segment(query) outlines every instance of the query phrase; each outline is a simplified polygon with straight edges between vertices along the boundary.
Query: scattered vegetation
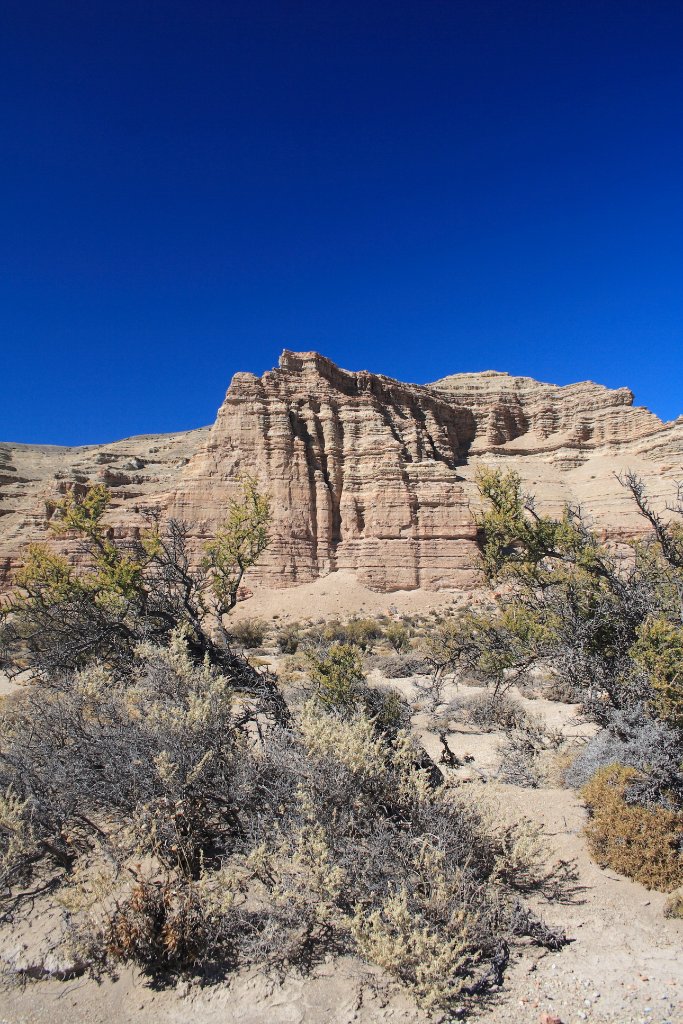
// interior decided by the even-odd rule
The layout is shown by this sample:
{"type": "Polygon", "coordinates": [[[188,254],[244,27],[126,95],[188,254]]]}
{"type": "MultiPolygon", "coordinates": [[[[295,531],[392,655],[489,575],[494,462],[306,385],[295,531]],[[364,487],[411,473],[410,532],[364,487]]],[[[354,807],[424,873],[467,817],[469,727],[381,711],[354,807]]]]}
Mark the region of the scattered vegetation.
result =
{"type": "MultiPolygon", "coordinates": [[[[322,684],[287,730],[262,718],[260,732],[251,730],[255,710],[236,697],[227,677],[191,658],[182,629],[165,649],[148,644],[138,647],[132,672],[117,676],[95,663],[68,678],[21,692],[2,722],[0,766],[11,797],[3,806],[3,823],[13,822],[14,845],[3,849],[4,875],[10,884],[38,877],[57,883],[71,912],[76,946],[98,970],[127,960],[158,976],[173,971],[220,969],[245,961],[305,962],[333,948],[354,951],[392,972],[428,1004],[449,1006],[486,986],[507,958],[507,944],[522,934],[552,947],[562,943],[562,935],[543,926],[521,903],[528,880],[524,865],[500,866],[510,855],[507,843],[420,767],[422,756],[393,712],[386,728],[345,651],[333,654],[350,674],[348,687],[337,670],[332,687],[322,684]]],[[[319,678],[331,678],[324,665],[319,678]]]]}
{"type": "MultiPolygon", "coordinates": [[[[55,891],[69,912],[73,944],[95,973],[129,961],[160,980],[178,972],[220,973],[248,963],[310,964],[334,951],[357,953],[405,983],[424,1005],[453,1013],[501,980],[513,943],[524,940],[556,950],[566,939],[531,912],[524,898],[536,889],[556,898],[570,881],[565,864],[550,872],[537,833],[523,821],[507,822],[445,777],[409,734],[410,709],[398,690],[368,685],[365,663],[394,678],[413,676],[431,711],[506,735],[499,778],[520,785],[540,785],[562,740],[508,691],[540,668],[553,686],[566,688],[600,729],[568,767],[566,781],[580,788],[590,814],[586,835],[597,861],[652,887],[673,891],[683,884],[683,812],[681,740],[683,533],[653,514],[638,479],[625,481],[654,535],[621,558],[601,545],[575,509],[556,520],[538,515],[514,475],[485,470],[478,480],[486,506],[479,523],[486,576],[505,585],[496,610],[434,617],[414,654],[415,630],[406,623],[361,618],[303,629],[295,624],[280,628],[275,638],[301,688],[288,705],[275,678],[256,669],[231,648],[261,646],[267,625],[252,619],[227,627],[243,576],[268,543],[269,504],[249,478],[213,540],[194,552],[186,525],[147,514],[138,538],[120,540],[106,524],[109,495],[102,487],[74,489],[52,509],[56,531],[80,538],[83,571],[47,546],[32,545],[2,618],[2,653],[10,672],[29,670],[33,681],[7,700],[0,718],[0,914],[7,920],[39,892],[55,891]],[[487,691],[444,703],[446,681],[474,676],[487,682],[487,691]]],[[[680,914],[680,898],[673,893],[667,913],[680,914]]]]}
{"type": "MultiPolygon", "coordinates": [[[[382,627],[379,622],[371,618],[352,618],[346,622],[334,621],[327,623],[322,626],[318,640],[319,643],[328,644],[336,643],[353,645],[365,652],[371,652],[377,641],[382,635],[382,627]]],[[[309,631],[309,639],[316,639],[314,631],[309,631]]]]}
{"type": "MultiPolygon", "coordinates": [[[[596,737],[585,746],[565,775],[569,784],[581,785],[593,817],[587,833],[597,858],[652,886],[671,887],[675,882],[683,839],[679,822],[683,803],[682,742],[683,710],[683,529],[678,521],[665,522],[651,509],[641,481],[631,474],[622,481],[651,528],[651,538],[620,553],[603,546],[576,509],[567,507],[559,520],[537,514],[532,498],[524,495],[517,474],[485,469],[477,477],[485,508],[479,518],[483,568],[488,579],[502,585],[494,612],[472,612],[438,623],[424,644],[436,688],[447,673],[459,678],[471,673],[490,686],[490,703],[474,710],[492,721],[506,716],[505,692],[513,685],[543,674],[555,691],[581,704],[584,714],[601,728],[596,737]]],[[[543,762],[561,740],[528,714],[509,728],[501,769],[503,777],[518,784],[537,785],[543,778],[543,762]]],[[[683,514],[683,495],[671,513],[683,514]]]]}
{"type": "MultiPolygon", "coordinates": [[[[426,1005],[450,1009],[461,1006],[501,979],[512,943],[523,940],[558,949],[565,937],[535,916],[524,903],[524,893],[547,880],[538,870],[533,838],[522,826],[494,827],[464,797],[442,783],[441,774],[407,732],[409,710],[398,692],[367,685],[361,643],[334,640],[307,652],[309,691],[296,707],[287,707],[273,678],[252,668],[228,646],[231,633],[221,621],[246,564],[261,546],[262,503],[248,485],[241,508],[253,511],[254,543],[247,543],[245,518],[235,507],[234,526],[244,550],[223,530],[220,545],[207,544],[198,570],[190,558],[185,527],[154,522],[135,544],[123,546],[103,524],[108,498],[98,491],[68,497],[58,515],[82,536],[91,566],[80,574],[47,549],[31,553],[4,623],[4,638],[9,664],[30,668],[34,681],[14,694],[0,717],[0,868],[3,916],[10,917],[38,892],[55,891],[70,915],[73,945],[96,973],[130,961],[160,981],[179,972],[221,973],[242,963],[309,964],[329,952],[352,951],[394,974],[426,1005]],[[35,632],[43,622],[57,633],[60,616],[69,616],[84,643],[50,651],[35,632]],[[236,548],[248,552],[235,569],[236,548]]],[[[350,635],[372,644],[377,626],[355,619],[350,635]]]]}

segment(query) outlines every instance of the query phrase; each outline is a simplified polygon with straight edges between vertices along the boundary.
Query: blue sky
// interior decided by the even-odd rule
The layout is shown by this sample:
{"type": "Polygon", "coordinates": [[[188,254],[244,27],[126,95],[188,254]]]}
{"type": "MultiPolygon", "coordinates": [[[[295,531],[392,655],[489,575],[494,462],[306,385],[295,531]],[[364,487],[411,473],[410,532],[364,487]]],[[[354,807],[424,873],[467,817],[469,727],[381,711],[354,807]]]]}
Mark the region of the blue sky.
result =
{"type": "Polygon", "coordinates": [[[636,400],[668,419],[683,413],[683,5],[677,0],[416,0],[412,2],[266,2],[262,0],[70,0],[60,3],[5,0],[0,11],[0,362],[0,440],[81,444],[211,423],[235,370],[262,371],[276,364],[281,348],[318,349],[342,365],[424,383],[451,372],[495,368],[559,383],[585,379],[634,389],[636,400]]]}

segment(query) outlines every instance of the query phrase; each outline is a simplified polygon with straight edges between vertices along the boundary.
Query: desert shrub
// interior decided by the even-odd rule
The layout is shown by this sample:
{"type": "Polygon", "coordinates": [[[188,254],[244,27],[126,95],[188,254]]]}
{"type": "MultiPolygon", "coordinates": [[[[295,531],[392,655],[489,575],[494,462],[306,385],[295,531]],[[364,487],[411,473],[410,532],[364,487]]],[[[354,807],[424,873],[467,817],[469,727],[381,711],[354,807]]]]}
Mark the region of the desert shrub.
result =
{"type": "Polygon", "coordinates": [[[565,772],[565,783],[578,789],[587,784],[599,770],[616,764],[635,769],[635,774],[629,786],[629,797],[647,806],[663,805],[672,808],[683,802],[683,779],[681,775],[682,752],[679,732],[663,722],[650,717],[646,708],[636,708],[628,712],[615,712],[611,714],[607,726],[599,731],[580,751],[565,772]]]}
{"type": "Polygon", "coordinates": [[[527,716],[520,702],[506,693],[491,690],[478,694],[456,698],[449,706],[447,713],[456,718],[463,718],[468,723],[485,732],[500,730],[508,732],[524,726],[527,716]]]}
{"type": "Polygon", "coordinates": [[[581,791],[591,816],[585,831],[590,849],[597,862],[637,881],[649,888],[670,891],[683,884],[683,813],[660,807],[652,809],[627,802],[628,791],[637,779],[638,773],[634,768],[613,764],[599,770],[581,791]]]}
{"type": "Polygon", "coordinates": [[[236,963],[242,921],[240,912],[244,897],[244,880],[249,874],[243,866],[232,869],[205,870],[197,880],[176,872],[163,872],[150,860],[145,869],[139,862],[129,863],[125,875],[110,868],[76,867],[68,886],[58,892],[58,901],[68,913],[70,923],[69,950],[82,963],[89,964],[92,974],[98,976],[122,963],[133,963],[161,984],[175,980],[179,974],[201,974],[219,978],[236,963]]]}
{"type": "Polygon", "coordinates": [[[37,838],[33,827],[30,801],[19,797],[10,783],[0,797],[0,890],[5,889],[12,883],[30,877],[30,865],[39,852],[37,838]]]}
{"type": "Polygon", "coordinates": [[[680,888],[670,894],[666,902],[664,912],[664,917],[683,919],[683,888],[680,888]]]}
{"type": "MultiPolygon", "coordinates": [[[[277,814],[277,827],[262,829],[250,861],[270,900],[270,924],[260,932],[272,956],[284,949],[291,953],[292,915],[298,922],[297,938],[315,946],[332,933],[340,947],[355,951],[401,979],[426,1003],[447,1006],[484,986],[490,964],[498,959],[519,928],[528,935],[535,930],[530,918],[521,926],[519,888],[525,870],[514,868],[505,880],[495,872],[505,852],[500,838],[488,833],[474,807],[461,804],[446,791],[432,788],[427,773],[415,766],[419,755],[406,733],[380,733],[364,712],[339,712],[312,700],[303,709],[298,736],[280,733],[276,747],[265,753],[261,776],[268,779],[269,808],[261,807],[260,815],[277,814]]],[[[558,933],[542,941],[563,941],[558,933]]]]}
{"type": "MultiPolygon", "coordinates": [[[[680,675],[680,588],[683,581],[683,542],[676,522],[666,523],[649,507],[641,482],[631,474],[623,481],[652,530],[649,541],[634,545],[628,559],[603,545],[577,510],[568,506],[558,520],[538,513],[531,498],[523,493],[518,475],[484,468],[477,477],[484,508],[478,518],[483,568],[488,580],[505,583],[494,610],[467,614],[449,625],[447,651],[449,669],[485,671],[497,687],[523,678],[537,666],[550,674],[566,696],[582,704],[590,717],[602,726],[613,710],[624,710],[649,702],[654,716],[675,723],[680,675]]],[[[683,499],[672,512],[683,513],[683,499]]]]}
{"type": "Polygon", "coordinates": [[[412,676],[429,674],[430,668],[422,657],[416,654],[397,654],[395,655],[374,655],[369,663],[370,667],[377,669],[384,676],[391,679],[408,678],[412,676]]]}
{"type": "Polygon", "coordinates": [[[227,951],[220,948],[217,935],[203,908],[198,886],[190,880],[165,880],[160,882],[139,877],[130,894],[118,902],[106,922],[101,939],[101,951],[107,958],[116,962],[132,962],[153,973],[182,970],[206,963],[211,947],[213,953],[225,956],[227,951]]]}
{"type": "Polygon", "coordinates": [[[371,687],[367,685],[360,649],[351,644],[333,644],[325,654],[309,653],[310,676],[316,691],[316,696],[323,706],[348,715],[361,709],[374,720],[379,730],[396,729],[409,724],[410,714],[404,698],[396,691],[387,687],[371,687]]]}
{"type": "Polygon", "coordinates": [[[357,617],[344,622],[334,620],[316,627],[312,627],[307,631],[309,642],[318,647],[328,646],[335,643],[353,645],[364,651],[370,652],[378,639],[382,636],[382,626],[377,620],[370,618],[363,618],[357,617]]]}
{"type": "Polygon", "coordinates": [[[0,783],[11,794],[1,808],[5,848],[8,824],[30,822],[30,843],[15,848],[2,901],[12,906],[12,886],[38,875],[60,885],[80,949],[86,949],[94,969],[106,970],[127,961],[162,979],[171,972],[217,972],[242,963],[308,963],[333,951],[354,951],[394,973],[425,1003],[448,1007],[485,989],[504,967],[509,944],[524,936],[555,948],[563,936],[544,927],[524,906],[521,895],[529,886],[530,857],[511,857],[509,841],[488,827],[475,807],[459,800],[421,766],[425,757],[404,730],[400,697],[366,686],[357,649],[339,645],[319,674],[317,689],[285,727],[263,704],[235,689],[230,679],[208,663],[192,660],[185,631],[179,630],[168,647],[139,646],[130,672],[122,674],[94,664],[75,674],[23,689],[0,719],[0,783]],[[108,865],[108,882],[98,883],[93,865],[108,865]]]}
{"type": "Polygon", "coordinates": [[[69,911],[76,947],[86,950],[94,971],[130,962],[162,980],[172,972],[217,972],[242,963],[307,963],[330,952],[355,951],[393,972],[427,1004],[447,1008],[473,997],[501,976],[510,944],[524,937],[554,949],[565,940],[532,916],[521,896],[529,887],[530,863],[485,824],[477,809],[453,798],[438,771],[405,731],[409,711],[398,692],[366,685],[361,648],[372,644],[378,625],[354,619],[351,634],[359,643],[328,643],[309,655],[314,694],[291,712],[272,678],[229,651],[220,617],[233,606],[240,579],[266,542],[267,505],[248,482],[243,500],[231,504],[229,520],[204,550],[201,567],[191,568],[185,527],[151,520],[140,542],[123,548],[103,524],[109,496],[100,488],[69,496],[56,512],[82,539],[92,563],[84,574],[44,548],[31,553],[3,634],[13,659],[34,669],[34,682],[15,694],[0,715],[0,912],[11,916],[33,895],[27,882],[57,890],[69,911]]]}
{"type": "Polygon", "coordinates": [[[425,1006],[446,1006],[461,993],[465,985],[465,978],[471,973],[473,962],[469,915],[461,910],[451,922],[446,936],[441,929],[431,927],[428,918],[416,915],[407,891],[403,889],[397,894],[389,895],[378,909],[364,915],[360,909],[351,920],[351,930],[360,954],[366,959],[411,985],[425,1006]]]}
{"type": "Polygon", "coordinates": [[[431,626],[419,643],[420,652],[431,669],[435,682],[440,680],[444,675],[455,671],[460,657],[461,645],[461,627],[460,620],[453,618],[445,620],[439,619],[435,625],[431,626]]]}
{"type": "Polygon", "coordinates": [[[549,758],[560,748],[563,739],[561,732],[548,728],[541,717],[527,713],[519,718],[508,732],[501,747],[500,778],[509,783],[526,787],[535,788],[546,782],[549,758]]]}
{"type": "Polygon", "coordinates": [[[229,791],[231,764],[239,734],[238,723],[253,716],[245,704],[234,696],[229,679],[206,664],[196,665],[189,656],[185,636],[180,630],[167,648],[140,646],[134,672],[119,678],[102,666],[92,666],[75,675],[33,688],[0,717],[0,772],[30,816],[36,844],[48,861],[67,869],[80,853],[104,842],[109,856],[121,862],[143,845],[163,866],[196,878],[207,858],[219,856],[232,831],[232,816],[217,795],[229,791]],[[127,829],[104,828],[96,823],[103,815],[129,821],[127,829]]]}
{"type": "Polygon", "coordinates": [[[262,646],[268,631],[268,625],[264,620],[257,618],[246,618],[232,624],[230,628],[230,636],[235,641],[244,649],[254,649],[262,646]]]}
{"type": "Polygon", "coordinates": [[[340,620],[333,619],[327,622],[322,621],[309,627],[305,634],[309,645],[319,647],[329,646],[334,643],[343,643],[347,642],[347,634],[345,626],[340,620]]]}
{"type": "Polygon", "coordinates": [[[334,643],[325,656],[311,655],[309,661],[311,677],[322,703],[338,709],[354,709],[358,702],[358,695],[365,682],[365,677],[360,649],[354,645],[347,643],[334,643]]]}
{"type": "Polygon", "coordinates": [[[570,679],[552,674],[535,678],[531,676],[524,680],[524,687],[522,691],[525,696],[542,696],[549,700],[560,703],[574,703],[577,698],[577,692],[570,679]]]}
{"type": "Polygon", "coordinates": [[[364,651],[371,651],[375,643],[382,635],[382,625],[374,619],[365,617],[367,618],[355,618],[346,623],[346,640],[350,643],[355,644],[364,651]]]}
{"type": "MultiPolygon", "coordinates": [[[[633,544],[627,557],[606,545],[594,534],[578,509],[567,506],[559,519],[538,513],[516,474],[484,468],[477,476],[484,507],[478,518],[483,570],[488,580],[502,585],[494,609],[472,612],[442,623],[429,639],[436,673],[484,675],[496,691],[533,679],[540,669],[563,698],[581,704],[584,715],[603,730],[581,752],[565,777],[578,785],[622,765],[629,772],[624,795],[630,830],[652,820],[654,831],[667,832],[665,813],[677,815],[681,808],[683,636],[681,629],[681,596],[683,584],[683,528],[674,518],[666,522],[649,504],[642,482],[631,473],[622,481],[651,530],[647,540],[633,544]]],[[[554,741],[534,725],[510,731],[503,754],[501,776],[520,784],[537,785],[545,776],[554,741]]],[[[644,864],[635,867],[640,841],[621,833],[615,841],[626,868],[645,880],[657,877],[659,855],[656,841],[648,848],[653,861],[650,875],[644,864]],[[627,864],[626,849],[634,862],[627,864]]],[[[670,511],[673,517],[683,515],[683,489],[670,511]]],[[[668,840],[660,834],[657,841],[665,846],[668,840]]]]}
{"type": "Polygon", "coordinates": [[[269,500],[259,492],[255,479],[244,477],[241,494],[229,502],[225,520],[199,552],[199,564],[193,564],[188,525],[176,519],[162,522],[157,511],[141,510],[140,536],[120,541],[105,521],[112,496],[103,485],[77,485],[49,508],[53,532],[78,541],[84,569],[76,569],[65,557],[44,544],[29,544],[14,580],[17,588],[0,610],[0,664],[6,672],[15,674],[26,669],[45,677],[80,669],[92,661],[104,663],[118,674],[130,670],[138,643],[148,640],[167,644],[177,626],[183,626],[193,657],[226,667],[235,662],[227,646],[223,617],[234,608],[244,575],[268,545],[269,500]]]}
{"type": "MultiPolygon", "coordinates": [[[[280,686],[288,685],[298,689],[307,677],[309,669],[309,660],[304,651],[299,647],[296,654],[285,655],[279,660],[277,672],[278,682],[280,686]]],[[[291,699],[291,691],[288,699],[291,699]]]]}
{"type": "Polygon", "coordinates": [[[398,654],[406,653],[410,646],[411,632],[407,625],[403,622],[390,621],[383,629],[383,636],[398,654]]]}
{"type": "Polygon", "coordinates": [[[301,640],[301,630],[298,624],[292,623],[284,626],[277,632],[276,640],[279,651],[284,654],[292,655],[296,653],[299,647],[301,640]]]}
{"type": "Polygon", "coordinates": [[[648,617],[638,629],[638,637],[631,650],[631,657],[646,670],[651,681],[653,690],[652,702],[655,713],[659,718],[673,726],[683,727],[683,627],[680,622],[675,623],[660,615],[648,617]]]}

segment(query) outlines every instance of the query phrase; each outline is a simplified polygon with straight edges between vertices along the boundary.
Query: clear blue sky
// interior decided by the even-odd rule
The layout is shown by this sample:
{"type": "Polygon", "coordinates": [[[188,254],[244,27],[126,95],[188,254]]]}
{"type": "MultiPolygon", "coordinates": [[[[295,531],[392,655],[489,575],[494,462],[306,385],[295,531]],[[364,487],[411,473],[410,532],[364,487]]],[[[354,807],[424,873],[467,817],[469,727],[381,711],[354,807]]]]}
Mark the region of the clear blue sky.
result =
{"type": "Polygon", "coordinates": [[[141,432],[167,431],[211,423],[234,371],[273,367],[282,348],[317,349],[349,369],[364,368],[423,383],[451,372],[495,368],[559,383],[588,379],[635,390],[636,400],[668,419],[683,413],[683,8],[682,0],[347,0],[133,0],[4,0],[0,8],[0,439],[64,443],[97,442],[141,432]]]}

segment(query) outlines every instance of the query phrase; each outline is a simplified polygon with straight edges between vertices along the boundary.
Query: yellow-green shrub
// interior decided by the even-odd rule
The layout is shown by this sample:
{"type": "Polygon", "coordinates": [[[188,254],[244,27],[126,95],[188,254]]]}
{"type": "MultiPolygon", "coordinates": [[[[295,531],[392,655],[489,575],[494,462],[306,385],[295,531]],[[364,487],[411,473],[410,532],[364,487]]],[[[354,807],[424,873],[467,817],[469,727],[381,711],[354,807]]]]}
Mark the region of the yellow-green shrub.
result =
{"type": "Polygon", "coordinates": [[[333,643],[326,656],[311,655],[309,660],[311,677],[316,687],[319,699],[325,706],[341,709],[352,709],[357,703],[359,689],[365,682],[361,653],[357,646],[347,643],[333,643]]]}
{"type": "Polygon", "coordinates": [[[402,653],[408,650],[410,645],[410,631],[404,623],[392,621],[385,626],[383,633],[384,637],[391,645],[398,654],[402,653]]]}
{"type": "Polygon", "coordinates": [[[670,621],[662,616],[648,618],[640,627],[638,639],[631,649],[631,655],[649,674],[655,694],[653,701],[653,707],[658,716],[674,726],[683,726],[683,627],[670,621]]]}

